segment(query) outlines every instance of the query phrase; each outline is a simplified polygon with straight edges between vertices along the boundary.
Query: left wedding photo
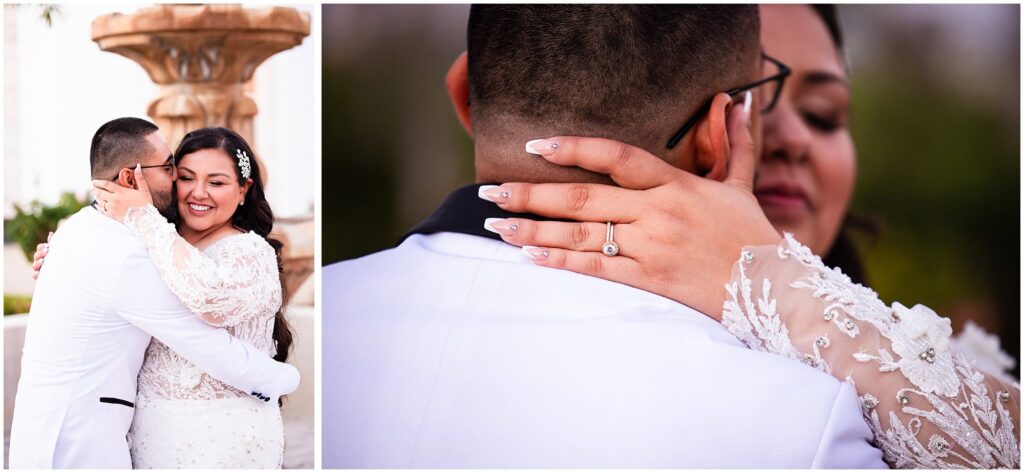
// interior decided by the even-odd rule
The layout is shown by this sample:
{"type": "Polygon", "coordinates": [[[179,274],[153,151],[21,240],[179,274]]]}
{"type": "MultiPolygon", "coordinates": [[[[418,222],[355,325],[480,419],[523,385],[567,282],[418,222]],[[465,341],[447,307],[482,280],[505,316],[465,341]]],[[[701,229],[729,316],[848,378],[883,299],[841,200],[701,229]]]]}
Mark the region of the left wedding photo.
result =
{"type": "Polygon", "coordinates": [[[183,4],[137,5],[4,5],[3,189],[4,235],[4,467],[12,469],[89,468],[314,469],[315,343],[315,203],[319,193],[320,139],[318,84],[319,5],[260,6],[183,4]]]}

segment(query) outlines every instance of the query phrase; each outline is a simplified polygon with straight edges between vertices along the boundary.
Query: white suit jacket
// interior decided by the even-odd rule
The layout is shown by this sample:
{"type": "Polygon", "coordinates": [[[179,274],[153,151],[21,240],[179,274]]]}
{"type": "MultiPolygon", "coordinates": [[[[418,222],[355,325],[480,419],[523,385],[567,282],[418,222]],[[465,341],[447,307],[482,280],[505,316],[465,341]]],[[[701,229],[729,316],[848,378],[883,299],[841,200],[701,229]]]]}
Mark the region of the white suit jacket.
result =
{"type": "Polygon", "coordinates": [[[23,359],[12,424],[9,464],[11,468],[132,468],[126,437],[132,421],[136,394],[136,379],[152,335],[212,376],[270,403],[298,386],[298,371],[292,366],[276,362],[252,346],[210,326],[188,311],[166,286],[141,241],[120,224],[88,206],[65,222],[53,236],[46,262],[36,284],[23,353],[23,359]]]}
{"type": "Polygon", "coordinates": [[[531,264],[516,247],[491,239],[456,233],[411,236],[396,248],[323,268],[323,467],[328,468],[732,468],[885,467],[879,450],[868,444],[873,437],[861,415],[858,399],[850,386],[792,360],[748,349],[717,322],[672,300],[620,284],[531,264]]]}

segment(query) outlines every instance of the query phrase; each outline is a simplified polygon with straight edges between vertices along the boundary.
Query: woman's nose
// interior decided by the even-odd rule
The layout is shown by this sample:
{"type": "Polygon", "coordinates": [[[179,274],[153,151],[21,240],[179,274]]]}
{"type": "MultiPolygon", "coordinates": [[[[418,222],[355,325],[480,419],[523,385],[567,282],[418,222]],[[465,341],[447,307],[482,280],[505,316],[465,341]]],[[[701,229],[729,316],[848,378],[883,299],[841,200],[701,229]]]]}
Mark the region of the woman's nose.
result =
{"type": "Polygon", "coordinates": [[[192,192],[193,196],[199,199],[207,197],[206,185],[202,183],[197,183],[192,192]]]}
{"type": "Polygon", "coordinates": [[[790,162],[801,163],[807,160],[811,141],[811,132],[793,107],[780,103],[770,112],[762,116],[763,130],[763,160],[784,160],[790,162]]]}

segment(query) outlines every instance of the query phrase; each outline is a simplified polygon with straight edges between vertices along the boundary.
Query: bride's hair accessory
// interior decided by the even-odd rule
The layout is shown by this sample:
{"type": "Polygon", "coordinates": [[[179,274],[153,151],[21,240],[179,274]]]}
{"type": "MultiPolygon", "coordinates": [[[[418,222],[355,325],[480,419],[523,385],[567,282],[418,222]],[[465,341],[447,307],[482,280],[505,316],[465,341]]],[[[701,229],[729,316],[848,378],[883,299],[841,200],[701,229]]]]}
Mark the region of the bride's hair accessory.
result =
{"type": "Polygon", "coordinates": [[[618,254],[619,250],[618,244],[614,242],[614,231],[613,222],[607,222],[606,238],[606,242],[602,248],[602,253],[608,256],[615,256],[618,254]]]}
{"type": "Polygon", "coordinates": [[[238,160],[238,164],[241,174],[244,179],[250,179],[251,173],[251,164],[250,159],[246,152],[240,149],[236,149],[236,156],[238,160]]]}

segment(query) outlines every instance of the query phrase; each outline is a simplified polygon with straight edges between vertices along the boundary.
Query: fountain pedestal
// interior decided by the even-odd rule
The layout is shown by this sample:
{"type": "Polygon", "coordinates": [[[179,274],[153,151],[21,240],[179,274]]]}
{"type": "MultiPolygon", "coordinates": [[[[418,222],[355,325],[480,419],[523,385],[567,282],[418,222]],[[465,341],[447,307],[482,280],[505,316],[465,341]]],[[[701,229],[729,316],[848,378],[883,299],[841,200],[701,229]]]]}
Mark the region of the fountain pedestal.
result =
{"type": "Polygon", "coordinates": [[[161,95],[149,104],[147,112],[159,127],[173,149],[187,131],[207,126],[222,126],[232,129],[253,144],[253,119],[259,108],[246,91],[246,84],[261,63],[275,54],[299,45],[310,32],[310,16],[290,8],[276,7],[248,9],[235,5],[158,5],[130,14],[112,14],[99,17],[92,23],[92,38],[102,50],[120,54],[140,64],[146,71],[153,82],[161,86],[161,95]]]}

